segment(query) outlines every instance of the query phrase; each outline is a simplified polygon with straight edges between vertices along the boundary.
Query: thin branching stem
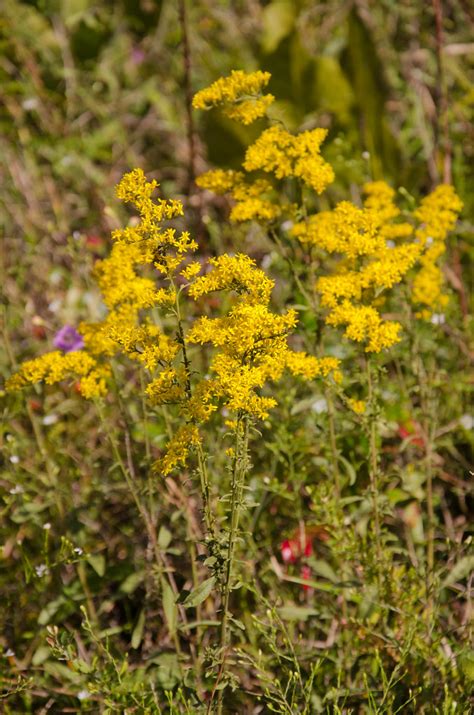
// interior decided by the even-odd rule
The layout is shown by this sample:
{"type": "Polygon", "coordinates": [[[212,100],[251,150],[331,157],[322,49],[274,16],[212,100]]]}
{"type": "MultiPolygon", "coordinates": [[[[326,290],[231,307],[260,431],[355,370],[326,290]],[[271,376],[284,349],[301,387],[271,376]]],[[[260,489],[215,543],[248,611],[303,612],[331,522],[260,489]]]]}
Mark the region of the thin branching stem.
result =
{"type": "Polygon", "coordinates": [[[368,405],[369,411],[368,415],[369,427],[369,466],[370,486],[374,524],[375,548],[377,561],[376,566],[377,582],[380,596],[382,581],[382,565],[383,559],[381,539],[381,531],[379,507],[379,474],[378,457],[377,432],[376,397],[373,384],[372,369],[370,358],[366,358],[366,368],[368,392],[368,405]]]}
{"type": "MultiPolygon", "coordinates": [[[[230,616],[229,607],[230,595],[232,588],[235,554],[235,548],[238,537],[240,516],[243,506],[243,493],[246,475],[248,471],[248,453],[249,419],[248,415],[240,415],[237,421],[235,436],[235,452],[233,456],[231,487],[230,520],[230,527],[228,537],[225,571],[221,594],[221,616],[220,637],[221,663],[214,690],[213,696],[220,681],[225,674],[228,647],[230,643],[229,620],[230,616]]],[[[223,712],[223,704],[224,688],[220,688],[218,697],[217,711],[219,715],[223,712]]]]}

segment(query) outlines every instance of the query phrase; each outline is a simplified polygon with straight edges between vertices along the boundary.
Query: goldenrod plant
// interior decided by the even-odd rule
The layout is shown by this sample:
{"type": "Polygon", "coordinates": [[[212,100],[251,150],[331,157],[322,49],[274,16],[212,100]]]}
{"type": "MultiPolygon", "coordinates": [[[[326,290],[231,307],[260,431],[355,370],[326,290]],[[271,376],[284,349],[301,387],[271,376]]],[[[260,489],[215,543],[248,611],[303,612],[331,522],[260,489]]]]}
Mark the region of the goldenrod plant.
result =
{"type": "MultiPolygon", "coordinates": [[[[91,319],[65,326],[54,336],[54,350],[23,361],[5,383],[8,399],[26,402],[48,489],[55,490],[59,547],[52,556],[49,521],[44,524],[43,562],[32,566],[25,554],[25,573],[39,588],[62,579],[65,592],[45,605],[40,615],[41,643],[32,657],[32,682],[23,673],[7,678],[7,697],[33,713],[35,667],[55,679],[53,705],[78,712],[175,713],[467,713],[473,658],[469,643],[472,558],[467,540],[455,542],[444,492],[435,489],[437,475],[465,490],[437,449],[445,434],[435,415],[444,394],[435,331],[450,302],[442,265],[463,204],[452,185],[443,182],[418,201],[377,177],[354,189],[349,201],[330,194],[337,173],[324,154],[332,139],[324,126],[287,129],[267,71],[245,72],[239,68],[196,93],[191,105],[196,111],[219,112],[240,126],[247,141],[239,167],[222,165],[198,175],[200,222],[190,220],[181,198],[162,198],[159,184],[138,167],[121,176],[115,195],[132,213],[122,228],[112,229],[110,252],[96,259],[92,273],[100,307],[91,319]],[[84,410],[108,446],[89,441],[92,468],[100,471],[110,497],[109,517],[94,513],[95,534],[110,517],[103,549],[116,564],[106,575],[115,586],[107,590],[102,582],[109,566],[89,536],[76,544],[61,532],[73,518],[78,536],[93,517],[76,506],[70,514],[63,480],[35,414],[37,397],[59,406],[65,393],[68,402],[57,421],[67,420],[67,409],[84,410]],[[204,226],[236,226],[232,244],[212,252],[204,226]],[[258,251],[247,245],[252,231],[258,236],[258,251]]],[[[79,472],[84,458],[79,449],[67,457],[79,472]]],[[[13,650],[4,659],[20,671],[13,650]]],[[[85,476],[80,489],[91,488],[85,476]]]]}

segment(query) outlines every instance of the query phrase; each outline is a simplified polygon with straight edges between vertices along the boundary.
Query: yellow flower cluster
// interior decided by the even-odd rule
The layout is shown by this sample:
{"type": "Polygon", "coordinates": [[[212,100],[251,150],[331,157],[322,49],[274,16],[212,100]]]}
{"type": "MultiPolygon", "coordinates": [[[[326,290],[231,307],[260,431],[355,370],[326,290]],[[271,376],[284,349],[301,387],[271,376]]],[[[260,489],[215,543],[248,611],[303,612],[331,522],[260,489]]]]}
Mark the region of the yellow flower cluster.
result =
{"type": "Polygon", "coordinates": [[[234,305],[226,316],[212,319],[205,316],[197,320],[187,336],[188,343],[211,344],[217,349],[211,364],[211,369],[215,376],[212,380],[212,388],[216,396],[221,397],[229,410],[246,413],[257,418],[266,418],[269,409],[275,405],[275,400],[257,393],[267,382],[278,380],[287,366],[294,374],[310,379],[320,375],[326,376],[332,373],[335,379],[340,379],[339,362],[336,358],[324,358],[320,360],[302,353],[293,353],[287,345],[288,334],[296,324],[296,313],[292,309],[284,315],[275,315],[269,309],[270,294],[273,284],[249,257],[240,254],[235,256],[224,255],[216,259],[210,259],[214,270],[196,280],[190,290],[191,296],[195,298],[216,291],[231,290],[237,293],[234,305]]]}
{"type": "Polygon", "coordinates": [[[198,427],[194,424],[190,423],[180,427],[168,444],[166,452],[162,459],[158,462],[157,466],[163,475],[168,475],[179,465],[185,465],[191,448],[199,445],[201,441],[198,427]]]}
{"type": "Polygon", "coordinates": [[[158,376],[149,383],[145,391],[153,405],[174,404],[180,404],[185,398],[185,392],[184,385],[186,377],[185,370],[181,367],[177,369],[172,366],[162,370],[158,376]]]}
{"type": "Polygon", "coordinates": [[[204,173],[196,179],[197,185],[218,194],[229,193],[236,202],[231,211],[230,220],[237,222],[243,222],[251,220],[262,221],[266,223],[270,222],[282,214],[282,208],[267,198],[274,192],[271,183],[263,179],[258,179],[252,183],[246,182],[242,172],[228,171],[219,169],[204,173]]]}
{"type": "Polygon", "coordinates": [[[374,306],[355,305],[348,300],[343,300],[343,302],[337,305],[329,314],[326,320],[327,324],[337,326],[346,325],[344,336],[356,342],[366,343],[365,352],[378,352],[391,346],[400,341],[399,333],[401,329],[400,323],[383,320],[374,306]]]}
{"type": "MultiPolygon", "coordinates": [[[[298,179],[319,194],[334,180],[333,168],[321,157],[320,148],[328,132],[320,128],[293,135],[279,126],[273,126],[263,131],[256,141],[248,147],[242,167],[246,173],[262,171],[279,180],[289,178],[298,179]]],[[[219,169],[202,174],[196,181],[199,186],[219,194],[229,193],[236,202],[230,214],[231,221],[242,222],[253,220],[268,223],[281,216],[284,210],[292,213],[295,207],[287,202],[275,201],[275,188],[271,182],[260,178],[248,181],[243,172],[219,169]]],[[[270,74],[259,72],[250,75],[237,71],[229,77],[219,79],[213,85],[194,96],[193,107],[204,110],[210,106],[222,104],[227,115],[241,120],[245,117],[250,121],[265,114],[271,95],[266,95],[259,100],[248,100],[241,104],[235,103],[244,93],[255,93],[270,80],[270,74]]]]}
{"type": "Polygon", "coordinates": [[[375,211],[358,207],[348,201],[341,201],[332,211],[324,211],[310,217],[308,221],[295,224],[291,231],[292,235],[302,242],[314,245],[330,253],[340,253],[352,259],[362,256],[369,256],[375,254],[387,245],[384,237],[379,230],[380,220],[375,211]]]}
{"type": "Polygon", "coordinates": [[[414,216],[421,224],[416,232],[416,236],[423,250],[420,260],[421,267],[413,281],[412,292],[412,300],[414,304],[420,306],[419,317],[429,318],[433,310],[443,308],[449,299],[442,291],[443,287],[443,275],[437,262],[446,250],[445,242],[448,232],[453,229],[463,205],[451,185],[440,185],[429,195],[423,199],[414,216]]]}
{"type": "Polygon", "coordinates": [[[198,277],[190,288],[189,292],[191,296],[195,300],[204,295],[214,292],[225,290],[235,290],[244,301],[250,304],[256,304],[261,303],[268,304],[273,286],[273,281],[267,277],[264,272],[256,267],[255,261],[245,254],[238,254],[234,256],[224,254],[216,258],[211,258],[209,262],[214,269],[204,275],[198,277]]]}
{"type": "MultiPolygon", "coordinates": [[[[86,349],[65,354],[54,352],[24,363],[20,370],[9,382],[9,389],[18,389],[27,384],[42,381],[52,385],[69,376],[80,378],[80,390],[86,397],[103,396],[106,391],[106,380],[110,373],[110,358],[120,351],[144,366],[150,378],[144,392],[153,405],[176,404],[183,423],[169,443],[157,467],[164,476],[186,461],[189,451],[200,444],[199,427],[208,420],[221,403],[233,412],[263,418],[276,403],[273,398],[258,394],[267,381],[278,379],[286,368],[306,379],[331,375],[340,380],[339,361],[334,358],[317,359],[301,353],[292,353],[287,344],[287,336],[296,324],[296,312],[291,310],[283,315],[275,315],[268,309],[273,283],[249,256],[240,254],[209,259],[209,271],[199,276],[202,267],[199,261],[189,261],[189,255],[197,246],[185,231],[178,235],[174,229],[163,228],[162,222],[182,215],[181,203],[152,199],[157,182],[148,182],[141,170],[137,169],[124,176],[117,188],[119,198],[133,203],[140,213],[140,222],[113,233],[114,245],[109,257],[96,264],[95,275],[109,313],[100,323],[82,323],[80,327],[86,349]],[[188,261],[179,274],[189,282],[187,289],[194,302],[209,294],[225,291],[235,293],[233,305],[226,315],[214,319],[204,316],[196,319],[186,338],[179,314],[179,294],[173,277],[183,261],[188,261]],[[210,343],[215,349],[211,365],[211,375],[198,380],[191,370],[187,351],[190,345],[210,343]],[[170,338],[144,312],[157,306],[173,310],[178,321],[177,336],[170,338]],[[157,278],[166,281],[168,286],[157,286],[157,278]]],[[[246,198],[242,182],[237,187],[232,176],[237,202],[244,206],[246,198]]],[[[263,179],[253,185],[256,197],[265,187],[263,179]]],[[[216,174],[216,183],[226,184],[226,175],[216,174]]]]}
{"type": "Polygon", "coordinates": [[[379,181],[365,185],[366,198],[362,209],[347,201],[340,202],[332,211],[325,211],[310,217],[307,221],[296,224],[292,230],[292,235],[304,244],[314,246],[331,254],[340,254],[344,258],[338,263],[336,272],[318,279],[317,288],[321,295],[321,304],[330,310],[326,320],[329,325],[346,325],[345,336],[358,342],[365,343],[366,352],[379,352],[399,341],[400,323],[383,321],[376,307],[376,299],[382,291],[389,289],[401,281],[406,274],[415,264],[422,250],[420,244],[412,239],[413,229],[410,223],[399,221],[400,211],[393,201],[395,193],[385,182],[379,181]]]}
{"type": "Polygon", "coordinates": [[[326,377],[331,376],[336,383],[342,382],[342,374],[340,371],[340,359],[332,357],[317,358],[302,352],[288,352],[286,359],[286,364],[289,370],[295,375],[310,380],[320,376],[326,377]]]}
{"type": "Polygon", "coordinates": [[[207,110],[214,106],[221,106],[225,114],[232,119],[247,125],[266,115],[267,109],[275,98],[270,94],[261,95],[261,91],[269,82],[271,75],[267,72],[257,71],[250,74],[240,70],[233,70],[229,76],[220,78],[208,87],[198,92],[193,99],[193,108],[207,110]]]}
{"type": "Polygon", "coordinates": [[[107,366],[99,365],[95,359],[84,351],[80,350],[64,354],[59,351],[54,351],[29,361],[25,361],[21,366],[18,372],[9,379],[6,386],[9,391],[16,391],[30,383],[36,383],[43,381],[47,384],[52,385],[72,376],[80,379],[79,388],[82,395],[88,398],[103,396],[106,392],[106,378],[110,375],[110,370],[107,366]]]}
{"type": "Polygon", "coordinates": [[[461,203],[451,186],[441,186],[423,200],[412,216],[414,220],[423,222],[415,232],[412,224],[400,219],[400,211],[394,202],[395,192],[385,182],[379,181],[364,185],[366,197],[362,208],[344,200],[332,210],[319,213],[293,226],[291,234],[303,244],[315,247],[328,253],[342,255],[333,274],[319,278],[317,285],[323,306],[329,309],[327,323],[335,326],[346,325],[345,337],[366,343],[366,352],[378,352],[400,341],[400,323],[383,321],[377,309],[380,293],[400,283],[418,260],[422,266],[414,278],[412,300],[427,306],[442,305],[443,298],[441,294],[442,276],[435,262],[444,250],[444,242],[447,231],[453,228],[461,203]]]}
{"type": "Polygon", "coordinates": [[[403,221],[393,221],[400,216],[400,210],[394,202],[395,192],[386,182],[383,181],[367,182],[363,187],[363,191],[365,195],[364,203],[364,207],[372,211],[379,222],[379,229],[381,234],[387,241],[411,237],[414,229],[410,223],[403,221]]]}
{"type": "MultiPolygon", "coordinates": [[[[142,169],[135,169],[123,177],[116,190],[117,197],[122,200],[134,204],[141,216],[138,224],[112,232],[112,237],[116,243],[117,249],[122,251],[115,259],[116,266],[120,270],[120,262],[130,264],[132,272],[134,263],[146,264],[150,263],[167,277],[171,277],[182,262],[186,254],[197,249],[197,245],[186,230],[180,233],[173,228],[163,228],[162,223],[183,215],[183,207],[181,202],[177,200],[152,199],[152,194],[158,186],[156,181],[147,181],[142,169]],[[124,247],[128,246],[129,255],[124,247]]],[[[109,265],[114,259],[114,252],[103,262],[109,265]]],[[[101,290],[108,292],[108,286],[101,286],[101,290]]]]}
{"type": "Polygon", "coordinates": [[[173,286],[157,288],[155,278],[138,275],[137,268],[150,264],[169,280],[188,252],[198,247],[186,231],[179,234],[173,229],[163,228],[160,223],[183,215],[182,205],[179,201],[153,200],[152,195],[158,184],[154,181],[148,182],[142,170],[137,168],[124,176],[117,188],[118,197],[135,205],[141,218],[137,225],[113,232],[114,245],[108,258],[97,262],[94,273],[109,313],[101,323],[81,323],[80,331],[84,338],[85,349],[64,355],[59,352],[49,353],[35,360],[24,363],[18,374],[9,383],[11,390],[40,380],[52,385],[67,376],[80,377],[80,390],[85,397],[102,396],[106,391],[106,377],[111,373],[108,365],[100,362],[121,350],[150,371],[170,364],[180,350],[176,341],[163,334],[157,326],[147,321],[140,323],[140,311],[159,305],[168,306],[175,304],[176,292],[173,286]]]}
{"type": "Polygon", "coordinates": [[[334,173],[332,167],[321,157],[320,150],[321,145],[327,135],[327,130],[318,128],[295,135],[291,134],[279,126],[274,126],[265,130],[255,142],[247,148],[243,168],[248,172],[260,170],[272,174],[278,179],[291,177],[298,178],[319,194],[334,180],[334,173]]]}

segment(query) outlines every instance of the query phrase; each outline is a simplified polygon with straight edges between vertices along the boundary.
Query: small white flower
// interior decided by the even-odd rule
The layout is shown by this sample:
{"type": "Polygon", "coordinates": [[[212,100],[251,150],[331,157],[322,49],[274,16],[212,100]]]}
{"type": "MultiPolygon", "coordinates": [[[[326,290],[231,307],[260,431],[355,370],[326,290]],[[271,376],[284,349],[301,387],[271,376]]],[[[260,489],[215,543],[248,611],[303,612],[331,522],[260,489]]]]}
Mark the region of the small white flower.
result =
{"type": "Polygon", "coordinates": [[[6,657],[13,657],[15,656],[15,652],[10,648],[9,648],[5,650],[3,654],[5,658],[6,657]]]}
{"type": "Polygon", "coordinates": [[[54,313],[58,312],[61,307],[62,303],[61,299],[56,299],[51,302],[48,306],[48,310],[53,313],[54,313]]]}
{"type": "Polygon", "coordinates": [[[434,313],[431,318],[431,323],[435,325],[441,325],[445,323],[445,315],[443,314],[434,313]]]}
{"type": "Polygon", "coordinates": [[[27,98],[22,102],[22,106],[25,111],[30,111],[35,110],[38,106],[38,99],[35,97],[29,97],[31,98],[27,98]]]}
{"type": "Polygon", "coordinates": [[[79,554],[77,555],[82,555],[83,553],[83,549],[79,547],[75,547],[74,549],[74,553],[79,554]]]}
{"type": "Polygon", "coordinates": [[[386,246],[389,248],[395,248],[396,245],[394,241],[389,239],[387,240],[386,241],[386,246]]]}
{"type": "Polygon", "coordinates": [[[24,488],[19,485],[16,485],[16,486],[9,490],[9,493],[13,495],[15,494],[19,494],[24,492],[24,488]]]}
{"type": "Polygon", "coordinates": [[[10,462],[14,464],[18,464],[20,461],[20,459],[18,455],[11,455],[10,458],[10,462]]]}
{"type": "Polygon", "coordinates": [[[47,531],[51,529],[51,523],[47,522],[43,525],[43,527],[42,528],[47,531]]]}
{"type": "Polygon", "coordinates": [[[426,239],[426,245],[428,245],[428,246],[432,244],[434,239],[432,238],[434,237],[428,236],[426,239]]]}
{"type": "Polygon", "coordinates": [[[39,564],[41,565],[35,567],[35,571],[38,578],[41,578],[46,575],[49,574],[49,570],[46,564],[39,564]]]}
{"type": "Polygon", "coordinates": [[[326,412],[328,408],[328,406],[327,402],[325,398],[321,398],[314,401],[311,406],[312,411],[316,413],[316,414],[320,414],[326,412]]]}
{"type": "Polygon", "coordinates": [[[472,415],[468,414],[463,414],[459,420],[460,424],[467,430],[471,430],[474,426],[474,418],[472,415]]]}
{"type": "Polygon", "coordinates": [[[80,700],[84,700],[89,698],[91,694],[90,693],[90,692],[84,689],[84,690],[79,691],[77,694],[77,698],[80,700]]]}
{"type": "Polygon", "coordinates": [[[58,269],[54,269],[51,273],[49,277],[50,283],[53,285],[58,285],[61,283],[63,276],[62,277],[62,272],[58,269]]]}
{"type": "Polygon", "coordinates": [[[289,231],[294,226],[294,222],[291,220],[286,220],[281,224],[281,228],[285,231],[289,231]]]}
{"type": "Polygon", "coordinates": [[[44,417],[42,421],[43,425],[47,426],[55,424],[58,420],[58,416],[55,414],[49,414],[44,417]]]}
{"type": "Polygon", "coordinates": [[[81,234],[80,231],[75,230],[72,235],[72,236],[75,240],[79,240],[81,238],[81,234]]]}
{"type": "Polygon", "coordinates": [[[370,152],[366,151],[362,152],[362,158],[365,160],[369,160],[370,158],[370,152]]]}

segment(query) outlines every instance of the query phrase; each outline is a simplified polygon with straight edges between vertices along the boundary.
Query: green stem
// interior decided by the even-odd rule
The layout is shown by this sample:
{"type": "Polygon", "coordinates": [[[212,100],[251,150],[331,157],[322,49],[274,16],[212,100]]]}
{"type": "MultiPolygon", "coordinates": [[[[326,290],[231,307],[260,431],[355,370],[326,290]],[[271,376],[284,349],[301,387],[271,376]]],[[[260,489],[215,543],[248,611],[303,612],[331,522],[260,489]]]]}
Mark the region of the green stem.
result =
{"type": "Polygon", "coordinates": [[[426,431],[426,470],[427,482],[426,491],[427,513],[427,568],[426,581],[428,608],[430,614],[433,608],[433,593],[434,571],[434,516],[433,485],[432,454],[431,435],[426,431]]]}
{"type": "MultiPolygon", "coordinates": [[[[200,480],[201,494],[203,505],[204,520],[208,537],[215,538],[215,526],[214,517],[211,507],[210,484],[205,455],[201,444],[198,444],[196,449],[198,460],[198,469],[200,480]]],[[[182,322],[179,300],[179,291],[176,291],[175,311],[177,322],[177,341],[181,348],[186,377],[185,388],[186,397],[189,401],[192,397],[191,374],[191,365],[187,351],[187,349],[182,322]]]]}
{"type": "MultiPolygon", "coordinates": [[[[140,499],[132,477],[124,462],[114,435],[108,428],[107,422],[100,401],[96,400],[95,402],[101,422],[104,428],[115,456],[137,508],[146,529],[148,536],[155,558],[157,564],[165,573],[171,588],[177,597],[179,591],[169,565],[165,556],[162,552],[157,541],[155,530],[151,521],[150,517],[140,499]]],[[[181,656],[181,649],[178,636],[176,632],[170,634],[173,638],[178,656],[181,656]]],[[[183,607],[179,606],[179,611],[184,623],[187,621],[186,615],[183,607]]]]}
{"type": "MultiPolygon", "coordinates": [[[[243,491],[245,479],[248,468],[248,443],[249,421],[248,416],[243,416],[237,420],[236,435],[236,445],[232,471],[230,517],[231,521],[227,548],[225,578],[222,588],[221,623],[220,634],[221,664],[219,673],[215,685],[214,692],[226,669],[226,663],[227,651],[230,644],[229,619],[229,603],[232,586],[236,540],[238,536],[240,515],[242,509],[243,491]]],[[[217,711],[219,715],[223,712],[223,701],[224,687],[219,691],[217,711]]]]}
{"type": "Polygon", "coordinates": [[[382,583],[382,557],[381,534],[379,508],[379,484],[378,455],[376,425],[376,416],[374,411],[375,403],[375,398],[370,358],[366,360],[367,376],[369,412],[369,465],[370,485],[374,522],[375,541],[377,565],[376,566],[377,579],[380,595],[382,583]]]}
{"type": "Polygon", "coordinates": [[[336,496],[340,498],[341,492],[341,488],[339,468],[337,443],[336,438],[334,404],[330,390],[326,387],[325,394],[326,400],[328,407],[328,421],[329,429],[330,447],[332,468],[335,487],[336,496]]]}

